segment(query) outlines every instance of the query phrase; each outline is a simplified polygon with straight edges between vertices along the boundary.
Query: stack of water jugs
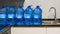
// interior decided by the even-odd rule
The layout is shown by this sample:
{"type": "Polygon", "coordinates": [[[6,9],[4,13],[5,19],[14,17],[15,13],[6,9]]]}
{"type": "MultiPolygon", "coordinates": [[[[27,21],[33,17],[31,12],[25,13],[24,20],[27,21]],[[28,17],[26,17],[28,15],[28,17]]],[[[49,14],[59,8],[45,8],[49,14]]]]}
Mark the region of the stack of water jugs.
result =
{"type": "Polygon", "coordinates": [[[36,8],[34,10],[30,7],[32,6],[28,6],[24,11],[23,6],[19,6],[17,9],[15,6],[6,7],[8,6],[2,6],[2,8],[0,10],[0,25],[9,25],[7,26],[16,25],[42,25],[42,8],[41,10],[40,6],[36,6],[36,8]]]}

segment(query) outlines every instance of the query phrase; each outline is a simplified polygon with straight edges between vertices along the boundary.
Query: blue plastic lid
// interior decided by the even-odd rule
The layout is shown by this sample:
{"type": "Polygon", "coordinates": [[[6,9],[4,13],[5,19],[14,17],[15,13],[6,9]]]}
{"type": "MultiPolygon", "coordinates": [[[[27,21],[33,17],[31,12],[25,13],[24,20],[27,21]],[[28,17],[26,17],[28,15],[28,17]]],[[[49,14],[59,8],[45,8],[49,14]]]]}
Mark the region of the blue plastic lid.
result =
{"type": "Polygon", "coordinates": [[[39,7],[41,6],[36,6],[37,9],[38,7],[41,11],[43,10],[39,7]]]}
{"type": "Polygon", "coordinates": [[[8,6],[2,6],[2,8],[6,8],[8,6]]]}
{"type": "Polygon", "coordinates": [[[41,6],[36,6],[38,8],[41,6]]]}
{"type": "Polygon", "coordinates": [[[29,9],[31,6],[28,6],[29,9]]]}
{"type": "Polygon", "coordinates": [[[15,8],[15,6],[10,6],[10,8],[15,8]]]}
{"type": "Polygon", "coordinates": [[[22,8],[24,6],[19,6],[19,8],[22,8]]]}

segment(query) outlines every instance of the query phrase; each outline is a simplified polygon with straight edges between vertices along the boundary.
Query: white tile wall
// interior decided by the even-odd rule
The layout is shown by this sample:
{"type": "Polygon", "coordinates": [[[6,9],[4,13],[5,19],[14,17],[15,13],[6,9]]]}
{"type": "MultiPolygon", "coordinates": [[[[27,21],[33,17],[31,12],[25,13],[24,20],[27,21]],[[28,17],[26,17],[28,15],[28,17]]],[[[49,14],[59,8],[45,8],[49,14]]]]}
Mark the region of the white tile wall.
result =
{"type": "Polygon", "coordinates": [[[50,7],[55,7],[57,11],[57,16],[56,17],[60,19],[60,14],[59,16],[60,12],[60,0],[25,0],[24,4],[24,8],[25,8],[29,5],[31,5],[33,9],[34,7],[35,9],[35,6],[39,5],[39,7],[40,5],[43,11],[43,19],[47,18],[45,19],[50,18],[54,18],[54,13],[55,15],[54,10],[51,10],[51,12],[49,12],[50,7]]]}

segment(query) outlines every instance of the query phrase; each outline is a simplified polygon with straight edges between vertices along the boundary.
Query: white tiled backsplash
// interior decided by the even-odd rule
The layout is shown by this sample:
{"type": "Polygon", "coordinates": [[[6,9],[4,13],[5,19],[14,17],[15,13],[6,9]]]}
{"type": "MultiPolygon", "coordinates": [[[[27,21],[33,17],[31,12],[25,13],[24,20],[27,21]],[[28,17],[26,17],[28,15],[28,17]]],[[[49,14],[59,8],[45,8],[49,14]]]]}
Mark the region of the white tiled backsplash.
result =
{"type": "Polygon", "coordinates": [[[49,12],[50,7],[55,7],[56,8],[56,12],[57,14],[56,15],[58,16],[56,16],[59,20],[60,18],[60,0],[25,0],[24,4],[24,8],[25,8],[29,5],[31,5],[34,10],[35,6],[39,5],[43,11],[43,16],[42,14],[43,19],[54,18],[55,12],[52,8],[51,12],[49,12]]]}

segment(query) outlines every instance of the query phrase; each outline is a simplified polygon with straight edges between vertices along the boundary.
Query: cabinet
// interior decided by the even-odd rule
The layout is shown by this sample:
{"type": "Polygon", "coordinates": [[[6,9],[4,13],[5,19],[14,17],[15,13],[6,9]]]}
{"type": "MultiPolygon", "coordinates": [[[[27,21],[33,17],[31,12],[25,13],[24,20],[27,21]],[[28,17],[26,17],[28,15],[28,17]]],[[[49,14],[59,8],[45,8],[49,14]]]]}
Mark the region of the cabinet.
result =
{"type": "Polygon", "coordinates": [[[11,29],[9,29],[9,30],[4,32],[3,34],[7,34],[5,33],[12,34],[60,34],[60,27],[11,27],[11,29]]]}
{"type": "Polygon", "coordinates": [[[46,34],[46,28],[44,27],[11,27],[11,34],[46,34]]]}
{"type": "Polygon", "coordinates": [[[47,27],[47,34],[60,34],[60,27],[47,27]]]}

